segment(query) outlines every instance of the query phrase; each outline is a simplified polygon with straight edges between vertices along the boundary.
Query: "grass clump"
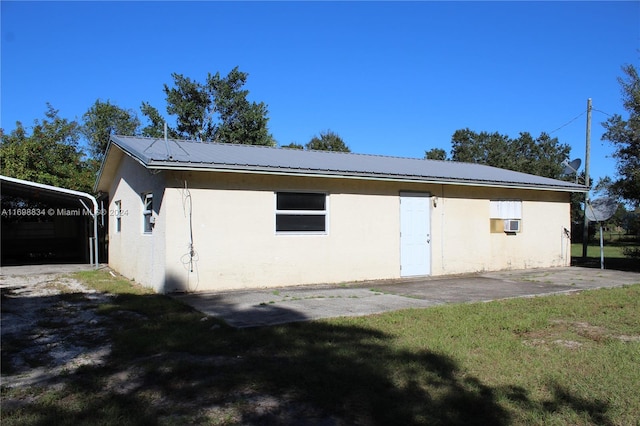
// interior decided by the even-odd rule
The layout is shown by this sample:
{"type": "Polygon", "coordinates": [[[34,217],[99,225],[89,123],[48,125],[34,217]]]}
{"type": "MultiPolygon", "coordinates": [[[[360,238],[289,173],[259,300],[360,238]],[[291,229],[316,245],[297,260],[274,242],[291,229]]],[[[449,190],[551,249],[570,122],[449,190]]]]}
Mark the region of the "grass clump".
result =
{"type": "Polygon", "coordinates": [[[79,271],[72,275],[80,280],[89,287],[97,291],[107,293],[119,295],[125,294],[140,295],[147,295],[154,294],[153,290],[136,284],[129,280],[121,276],[105,270],[91,270],[87,271],[79,271]]]}

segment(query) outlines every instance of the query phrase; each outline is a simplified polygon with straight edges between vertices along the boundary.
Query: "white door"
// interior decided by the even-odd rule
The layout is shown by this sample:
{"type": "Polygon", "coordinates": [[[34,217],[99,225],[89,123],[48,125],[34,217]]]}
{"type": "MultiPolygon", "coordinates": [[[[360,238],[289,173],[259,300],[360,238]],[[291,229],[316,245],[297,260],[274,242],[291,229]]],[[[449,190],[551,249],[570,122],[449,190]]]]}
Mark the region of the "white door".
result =
{"type": "Polygon", "coordinates": [[[426,193],[421,193],[401,192],[400,197],[400,248],[401,276],[413,276],[428,275],[431,273],[430,230],[430,194],[426,193]]]}

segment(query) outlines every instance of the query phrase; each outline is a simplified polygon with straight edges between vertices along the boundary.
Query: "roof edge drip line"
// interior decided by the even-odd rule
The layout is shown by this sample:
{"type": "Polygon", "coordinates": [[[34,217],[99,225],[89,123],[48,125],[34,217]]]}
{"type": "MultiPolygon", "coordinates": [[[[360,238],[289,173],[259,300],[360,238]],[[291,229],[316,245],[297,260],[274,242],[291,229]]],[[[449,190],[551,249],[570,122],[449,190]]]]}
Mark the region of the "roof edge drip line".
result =
{"type": "Polygon", "coordinates": [[[504,183],[502,184],[486,181],[472,181],[436,179],[422,179],[409,177],[405,178],[388,176],[388,177],[365,175],[337,173],[320,173],[285,171],[263,170],[229,168],[219,167],[215,168],[207,167],[189,167],[170,165],[149,164],[144,166],[148,169],[160,171],[164,170],[231,173],[265,174],[269,175],[290,176],[339,179],[339,178],[376,181],[413,183],[454,185],[478,187],[506,188],[513,189],[538,190],[568,192],[587,192],[587,188],[577,187],[564,187],[542,186],[504,183]]]}

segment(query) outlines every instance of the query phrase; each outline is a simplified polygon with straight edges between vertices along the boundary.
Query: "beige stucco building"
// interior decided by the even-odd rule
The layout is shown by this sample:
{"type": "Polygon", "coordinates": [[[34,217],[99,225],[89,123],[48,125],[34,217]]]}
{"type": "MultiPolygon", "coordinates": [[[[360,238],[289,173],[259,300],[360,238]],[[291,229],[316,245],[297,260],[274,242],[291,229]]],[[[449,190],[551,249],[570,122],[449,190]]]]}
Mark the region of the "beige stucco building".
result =
{"type": "Polygon", "coordinates": [[[473,164],[341,153],[301,151],[288,149],[113,136],[111,140],[95,187],[109,196],[109,265],[120,273],[160,292],[217,290],[319,283],[329,283],[570,265],[570,193],[585,189],[572,183],[473,164]]]}

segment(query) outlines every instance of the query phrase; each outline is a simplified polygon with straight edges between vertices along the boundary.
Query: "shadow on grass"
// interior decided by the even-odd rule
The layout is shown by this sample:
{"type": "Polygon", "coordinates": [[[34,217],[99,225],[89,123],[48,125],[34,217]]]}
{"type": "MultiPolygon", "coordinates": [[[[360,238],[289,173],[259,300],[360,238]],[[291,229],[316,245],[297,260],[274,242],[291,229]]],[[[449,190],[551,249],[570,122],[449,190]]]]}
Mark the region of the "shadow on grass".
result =
{"type": "MultiPolygon", "coordinates": [[[[636,256],[625,255],[625,250],[632,251],[640,249],[640,242],[634,239],[630,239],[625,241],[608,241],[604,243],[605,254],[604,263],[605,269],[619,270],[623,271],[640,272],[640,259],[636,256]],[[614,247],[614,254],[607,255],[608,251],[614,247]]],[[[581,257],[583,256],[572,256],[570,265],[591,268],[601,268],[600,247],[599,243],[589,243],[587,253],[592,256],[581,257]]],[[[582,244],[579,244],[580,252],[582,254],[582,244]]]]}
{"type": "Polygon", "coordinates": [[[518,387],[492,387],[469,375],[450,356],[425,349],[402,348],[394,344],[394,336],[372,328],[317,322],[238,330],[203,316],[192,308],[160,295],[121,295],[96,308],[109,331],[113,349],[103,365],[83,367],[61,378],[61,387],[14,391],[3,389],[3,401],[23,398],[23,402],[2,409],[2,424],[116,424],[123,425],[204,423],[213,424],[317,424],[406,425],[429,424],[458,425],[507,425],[514,420],[501,401],[513,401],[524,410],[542,413],[558,411],[561,407],[586,412],[595,423],[608,424],[606,404],[581,400],[556,385],[553,400],[543,404],[532,401],[525,389],[518,387]]]}
{"type": "Polygon", "coordinates": [[[604,401],[597,400],[593,401],[574,395],[558,383],[554,382],[549,385],[553,392],[553,398],[544,404],[544,410],[550,412],[557,412],[565,408],[567,408],[579,414],[583,418],[587,418],[590,424],[605,425],[613,425],[614,423],[607,417],[608,404],[604,401]]]}
{"type": "MultiPolygon", "coordinates": [[[[605,257],[604,264],[605,269],[633,272],[640,272],[640,259],[634,258],[611,258],[605,257]]],[[[584,258],[576,256],[571,258],[571,265],[575,266],[601,269],[601,261],[600,257],[588,257],[584,258]]]]}

